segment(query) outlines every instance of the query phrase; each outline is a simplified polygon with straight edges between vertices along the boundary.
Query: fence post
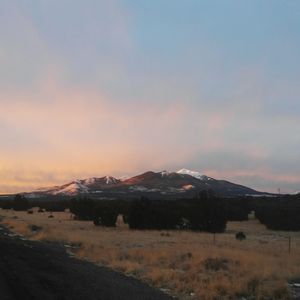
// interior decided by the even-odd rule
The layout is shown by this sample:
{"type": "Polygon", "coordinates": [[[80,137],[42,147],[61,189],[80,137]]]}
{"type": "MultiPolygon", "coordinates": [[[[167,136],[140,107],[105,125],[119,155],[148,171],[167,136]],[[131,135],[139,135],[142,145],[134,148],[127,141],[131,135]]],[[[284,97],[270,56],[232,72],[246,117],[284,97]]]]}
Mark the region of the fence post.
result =
{"type": "Polygon", "coordinates": [[[291,252],[291,236],[289,236],[288,241],[288,245],[289,255],[291,252]]]}

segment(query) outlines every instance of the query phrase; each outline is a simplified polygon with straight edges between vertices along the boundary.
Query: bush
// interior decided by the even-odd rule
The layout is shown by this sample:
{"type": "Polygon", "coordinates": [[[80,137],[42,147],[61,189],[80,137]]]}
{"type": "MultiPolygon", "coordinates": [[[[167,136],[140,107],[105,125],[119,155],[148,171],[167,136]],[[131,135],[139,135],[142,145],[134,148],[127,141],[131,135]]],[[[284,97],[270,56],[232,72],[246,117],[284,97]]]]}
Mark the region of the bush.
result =
{"type": "Polygon", "coordinates": [[[211,271],[228,270],[228,266],[229,262],[228,259],[224,258],[220,257],[222,258],[208,258],[203,261],[203,265],[206,270],[211,271]]]}
{"type": "Polygon", "coordinates": [[[29,225],[30,230],[34,232],[36,232],[42,230],[42,227],[35,225],[29,225]]]}
{"type": "Polygon", "coordinates": [[[96,226],[100,226],[101,224],[101,218],[99,216],[95,216],[93,220],[93,224],[96,226]]]}
{"type": "Polygon", "coordinates": [[[238,234],[237,232],[235,236],[236,238],[236,239],[241,241],[246,239],[246,235],[242,232],[238,232],[238,234]]]}

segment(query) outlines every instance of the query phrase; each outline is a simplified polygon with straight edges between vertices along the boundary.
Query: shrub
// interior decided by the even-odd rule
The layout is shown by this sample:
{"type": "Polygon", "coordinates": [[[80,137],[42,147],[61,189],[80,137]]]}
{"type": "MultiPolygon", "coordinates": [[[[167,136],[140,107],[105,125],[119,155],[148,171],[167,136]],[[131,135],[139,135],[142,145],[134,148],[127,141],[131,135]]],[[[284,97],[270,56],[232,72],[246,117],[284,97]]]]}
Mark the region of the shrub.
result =
{"type": "Polygon", "coordinates": [[[203,261],[203,265],[206,270],[215,271],[224,270],[228,270],[228,266],[229,262],[228,259],[224,258],[208,258],[203,261]]]}
{"type": "Polygon", "coordinates": [[[235,237],[236,239],[241,241],[246,239],[246,235],[242,232],[237,232],[239,233],[236,233],[235,237]]]}
{"type": "Polygon", "coordinates": [[[36,232],[42,230],[42,227],[35,225],[29,225],[30,230],[34,232],[36,232]]]}

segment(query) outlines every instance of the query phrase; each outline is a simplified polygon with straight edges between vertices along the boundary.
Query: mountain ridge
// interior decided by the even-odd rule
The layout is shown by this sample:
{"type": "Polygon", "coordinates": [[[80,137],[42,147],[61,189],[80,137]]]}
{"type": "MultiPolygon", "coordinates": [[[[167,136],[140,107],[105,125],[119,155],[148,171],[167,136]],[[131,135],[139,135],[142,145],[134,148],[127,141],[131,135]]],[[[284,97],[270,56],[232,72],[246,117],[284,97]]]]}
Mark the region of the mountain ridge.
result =
{"type": "Polygon", "coordinates": [[[195,192],[201,190],[211,190],[220,195],[225,196],[265,195],[270,194],[257,191],[248,187],[230,182],[225,180],[220,180],[204,175],[197,171],[193,171],[186,169],[181,169],[175,172],[165,171],[158,172],[150,171],[125,179],[119,179],[112,176],[94,177],[83,179],[78,179],[65,184],[36,190],[31,192],[23,193],[29,197],[56,196],[73,196],[95,194],[101,195],[102,193],[114,195],[123,194],[137,195],[135,194],[145,194],[150,195],[154,193],[164,195],[182,195],[186,193],[195,192]]]}

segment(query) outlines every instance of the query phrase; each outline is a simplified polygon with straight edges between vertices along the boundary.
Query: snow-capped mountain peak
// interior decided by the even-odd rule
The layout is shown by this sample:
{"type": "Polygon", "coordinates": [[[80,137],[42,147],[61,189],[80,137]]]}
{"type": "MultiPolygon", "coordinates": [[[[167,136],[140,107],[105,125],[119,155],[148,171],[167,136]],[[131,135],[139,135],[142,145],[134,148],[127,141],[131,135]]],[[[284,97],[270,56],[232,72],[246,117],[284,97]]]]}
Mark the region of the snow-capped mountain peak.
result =
{"type": "Polygon", "coordinates": [[[97,179],[95,177],[91,177],[91,178],[84,179],[83,181],[85,185],[90,185],[95,183],[97,179]]]}
{"type": "Polygon", "coordinates": [[[170,172],[169,172],[165,170],[161,172],[160,172],[162,177],[169,175],[170,172]]]}
{"type": "Polygon", "coordinates": [[[40,189],[29,193],[25,193],[27,196],[33,198],[51,196],[60,196],[95,195],[101,194],[104,197],[115,197],[126,196],[127,194],[138,195],[144,194],[155,195],[156,198],[158,194],[164,196],[188,194],[190,195],[200,190],[205,190],[210,189],[219,194],[234,196],[235,195],[256,195],[261,193],[249,188],[236,184],[222,180],[217,180],[204,175],[199,172],[186,169],[182,169],[175,172],[164,171],[158,172],[149,171],[124,180],[117,179],[111,176],[95,177],[72,181],[63,185],[40,189]]]}
{"type": "Polygon", "coordinates": [[[117,183],[117,179],[111,176],[105,176],[106,184],[113,184],[117,183]]]}
{"type": "Polygon", "coordinates": [[[59,194],[63,194],[74,195],[78,193],[78,192],[82,193],[86,193],[88,192],[88,188],[78,180],[75,181],[67,185],[63,188],[53,192],[52,194],[54,195],[59,194]]]}
{"type": "Polygon", "coordinates": [[[108,186],[115,185],[121,181],[111,176],[100,177],[102,178],[93,177],[85,179],[78,179],[66,184],[61,186],[57,186],[46,188],[41,188],[36,190],[30,194],[34,195],[35,193],[49,195],[67,195],[72,196],[80,194],[100,192],[108,186]]]}
{"type": "Polygon", "coordinates": [[[196,178],[200,180],[209,180],[210,178],[205,175],[204,175],[197,171],[194,171],[183,168],[183,169],[178,170],[176,173],[178,174],[189,175],[196,178]]]}

